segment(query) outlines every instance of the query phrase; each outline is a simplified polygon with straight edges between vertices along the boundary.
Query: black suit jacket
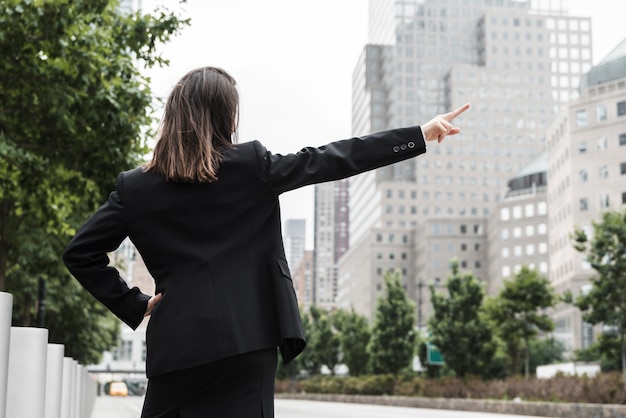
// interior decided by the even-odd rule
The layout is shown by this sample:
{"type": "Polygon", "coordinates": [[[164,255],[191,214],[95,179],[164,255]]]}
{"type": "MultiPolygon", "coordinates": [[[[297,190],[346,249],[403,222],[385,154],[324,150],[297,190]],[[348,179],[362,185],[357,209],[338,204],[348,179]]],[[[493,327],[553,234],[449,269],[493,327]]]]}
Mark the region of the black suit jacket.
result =
{"type": "Polygon", "coordinates": [[[165,181],[160,175],[138,168],[119,174],[116,187],[106,202],[84,225],[69,244],[64,254],[64,260],[69,270],[89,292],[132,328],[136,328],[143,319],[149,297],[135,288],[129,289],[117,270],[109,265],[108,252],[114,251],[127,236],[133,241],[156,283],[156,291],[164,293],[162,299],[153,312],[147,328],[147,376],[151,376],[188,368],[242,353],[279,346],[284,360],[288,362],[303,350],[305,341],[297,302],[283,248],[278,197],[281,193],[307,185],[340,179],[419,155],[426,151],[420,127],[411,127],[336,142],[317,148],[305,148],[295,154],[272,154],[257,141],[235,145],[226,152],[218,172],[218,180],[211,183],[178,183],[165,181]]]}

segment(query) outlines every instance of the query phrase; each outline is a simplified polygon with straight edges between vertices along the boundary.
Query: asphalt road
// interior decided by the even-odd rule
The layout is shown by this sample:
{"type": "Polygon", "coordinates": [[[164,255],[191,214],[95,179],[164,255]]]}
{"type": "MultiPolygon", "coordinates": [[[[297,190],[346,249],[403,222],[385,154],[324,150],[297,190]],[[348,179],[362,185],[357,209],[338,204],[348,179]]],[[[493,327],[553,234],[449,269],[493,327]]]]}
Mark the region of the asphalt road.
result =
{"type": "MultiPolygon", "coordinates": [[[[506,418],[531,418],[518,415],[495,414],[442,410],[382,406],[376,405],[355,404],[297,400],[277,399],[275,403],[275,412],[276,418],[347,418],[351,417],[368,418],[506,418]]],[[[94,410],[91,418],[140,418],[143,397],[113,397],[103,396],[96,399],[94,410]]]]}

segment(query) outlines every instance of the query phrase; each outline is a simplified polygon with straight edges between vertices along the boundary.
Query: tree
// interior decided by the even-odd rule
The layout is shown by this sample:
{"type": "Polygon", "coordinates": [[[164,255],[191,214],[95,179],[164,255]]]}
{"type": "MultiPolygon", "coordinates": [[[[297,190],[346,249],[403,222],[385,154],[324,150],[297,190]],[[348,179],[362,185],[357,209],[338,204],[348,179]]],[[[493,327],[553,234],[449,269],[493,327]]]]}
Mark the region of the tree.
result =
{"type": "Polygon", "coordinates": [[[451,265],[452,272],[445,285],[448,292],[448,297],[436,292],[434,286],[430,285],[431,297],[434,312],[429,321],[429,328],[431,335],[431,340],[440,350],[448,367],[455,372],[456,376],[463,378],[469,375],[481,375],[492,359],[496,349],[491,330],[487,322],[482,316],[482,304],[484,296],[484,285],[470,273],[459,273],[458,260],[452,260],[451,265]]]}
{"type": "Polygon", "coordinates": [[[313,325],[311,315],[307,312],[300,311],[300,313],[302,320],[304,334],[308,344],[300,355],[294,359],[309,376],[315,375],[320,373],[321,364],[319,362],[318,357],[313,350],[314,342],[316,336],[313,330],[313,325]]]}
{"type": "Polygon", "coordinates": [[[601,334],[595,342],[591,344],[588,348],[575,351],[575,355],[576,361],[593,362],[599,362],[602,371],[617,371],[621,370],[620,346],[620,337],[614,332],[608,331],[601,334]]]}
{"type": "MultiPolygon", "coordinates": [[[[57,314],[83,315],[88,330],[97,330],[99,320],[109,321],[110,317],[99,310],[80,309],[81,304],[64,306],[65,290],[74,288],[59,256],[78,225],[103,202],[118,172],[135,166],[146,152],[143,131],[153,123],[149,113],[153,102],[149,82],[140,72],[138,65],[153,66],[167,63],[157,53],[156,46],[167,40],[188,22],[165,10],[156,11],[154,15],[121,15],[116,6],[118,2],[106,0],[0,0],[0,49],[4,52],[0,64],[0,188],[0,291],[9,291],[15,295],[14,322],[20,325],[32,325],[37,279],[42,276],[47,282],[50,297],[58,295],[64,299],[49,301],[51,325],[50,336],[70,335],[70,329],[63,329],[76,318],[56,318],[57,314]]],[[[78,358],[89,358],[80,351],[100,341],[84,331],[74,349],[66,347],[66,354],[78,358]]],[[[109,349],[114,340],[109,338],[98,349],[109,349]]]]}
{"type": "MultiPolygon", "coordinates": [[[[524,373],[527,378],[530,372],[530,340],[537,335],[538,331],[551,331],[555,325],[546,313],[542,313],[543,310],[553,306],[556,302],[556,297],[548,279],[539,275],[535,270],[523,266],[513,279],[504,281],[504,287],[496,297],[491,299],[485,304],[489,316],[496,325],[502,338],[506,342],[511,354],[516,353],[516,348],[523,341],[524,359],[524,373]]],[[[517,363],[513,357],[512,362],[515,371],[517,363]]]]}
{"type": "Polygon", "coordinates": [[[364,316],[357,314],[352,307],[351,311],[339,310],[335,311],[333,315],[333,323],[337,331],[342,355],[342,362],[348,367],[350,375],[355,376],[364,375],[367,371],[367,367],[369,360],[367,349],[371,334],[367,320],[364,316]]]}
{"type": "Polygon", "coordinates": [[[553,337],[547,337],[549,338],[535,339],[530,339],[529,356],[529,367],[530,373],[535,373],[538,366],[558,363],[563,361],[563,355],[565,352],[565,347],[563,343],[553,337]]]}
{"type": "MultiPolygon", "coordinates": [[[[575,242],[574,247],[577,251],[586,254],[586,259],[598,275],[590,277],[591,289],[587,292],[581,293],[573,303],[583,311],[583,319],[591,324],[601,324],[614,327],[620,342],[620,352],[622,367],[624,388],[626,389],[626,289],[626,228],[626,211],[621,212],[604,212],[600,222],[593,222],[593,239],[589,238],[583,229],[575,229],[573,237],[575,242]]],[[[571,293],[566,298],[572,300],[571,293]]]]}
{"type": "Polygon", "coordinates": [[[330,371],[334,375],[336,365],[339,364],[340,343],[338,335],[332,329],[331,317],[329,313],[322,310],[316,306],[311,306],[309,313],[311,320],[310,324],[311,336],[311,340],[308,344],[314,358],[314,362],[317,368],[313,373],[319,373],[319,366],[325,365],[330,371]]]}
{"type": "Polygon", "coordinates": [[[374,373],[390,373],[396,375],[402,370],[410,366],[415,350],[415,307],[413,302],[407,298],[405,290],[403,286],[398,272],[388,272],[385,276],[385,296],[378,299],[371,339],[368,348],[370,358],[371,368],[374,373]]]}

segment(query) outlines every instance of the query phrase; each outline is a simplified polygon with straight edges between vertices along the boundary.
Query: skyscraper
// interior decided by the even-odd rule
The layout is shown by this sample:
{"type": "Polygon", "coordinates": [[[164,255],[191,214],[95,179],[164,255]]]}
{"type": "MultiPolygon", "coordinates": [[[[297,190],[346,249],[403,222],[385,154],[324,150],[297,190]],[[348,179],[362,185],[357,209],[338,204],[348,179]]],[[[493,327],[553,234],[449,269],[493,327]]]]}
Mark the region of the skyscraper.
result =
{"type": "Polygon", "coordinates": [[[315,185],[315,244],[313,276],[313,303],[324,308],[334,308],[337,296],[337,285],[336,262],[349,249],[349,227],[348,195],[349,180],[345,179],[315,185]]]}
{"type": "Polygon", "coordinates": [[[285,223],[284,241],[285,247],[285,253],[290,270],[294,271],[298,266],[305,252],[306,224],[305,219],[287,219],[285,223]]]}
{"type": "Polygon", "coordinates": [[[370,44],[365,47],[353,75],[353,133],[418,124],[468,102],[474,107],[457,121],[463,132],[441,144],[429,145],[425,156],[358,176],[350,181],[350,250],[339,262],[339,306],[358,305],[364,314],[371,315],[385,270],[399,268],[409,295],[417,300],[420,287],[444,280],[450,272],[445,258],[463,257],[462,248],[478,249],[478,253],[468,257],[466,266],[480,278],[489,280],[486,265],[486,220],[496,203],[501,201],[507,182],[544,150],[546,130],[562,104],[576,97],[580,74],[591,67],[590,18],[568,16],[566,10],[531,8],[530,1],[492,0],[371,0],[370,8],[370,44]],[[451,231],[444,244],[439,236],[451,231]]]}

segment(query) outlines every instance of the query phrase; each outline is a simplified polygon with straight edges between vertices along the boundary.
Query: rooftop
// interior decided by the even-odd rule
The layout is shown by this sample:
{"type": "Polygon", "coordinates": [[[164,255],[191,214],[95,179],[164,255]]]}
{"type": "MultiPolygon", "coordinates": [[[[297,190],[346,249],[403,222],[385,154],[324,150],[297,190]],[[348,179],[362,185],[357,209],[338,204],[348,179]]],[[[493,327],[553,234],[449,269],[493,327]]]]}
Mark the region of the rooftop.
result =
{"type": "Polygon", "coordinates": [[[581,77],[579,89],[581,93],[594,85],[601,84],[623,78],[626,78],[626,38],[595,66],[587,73],[581,77]]]}

